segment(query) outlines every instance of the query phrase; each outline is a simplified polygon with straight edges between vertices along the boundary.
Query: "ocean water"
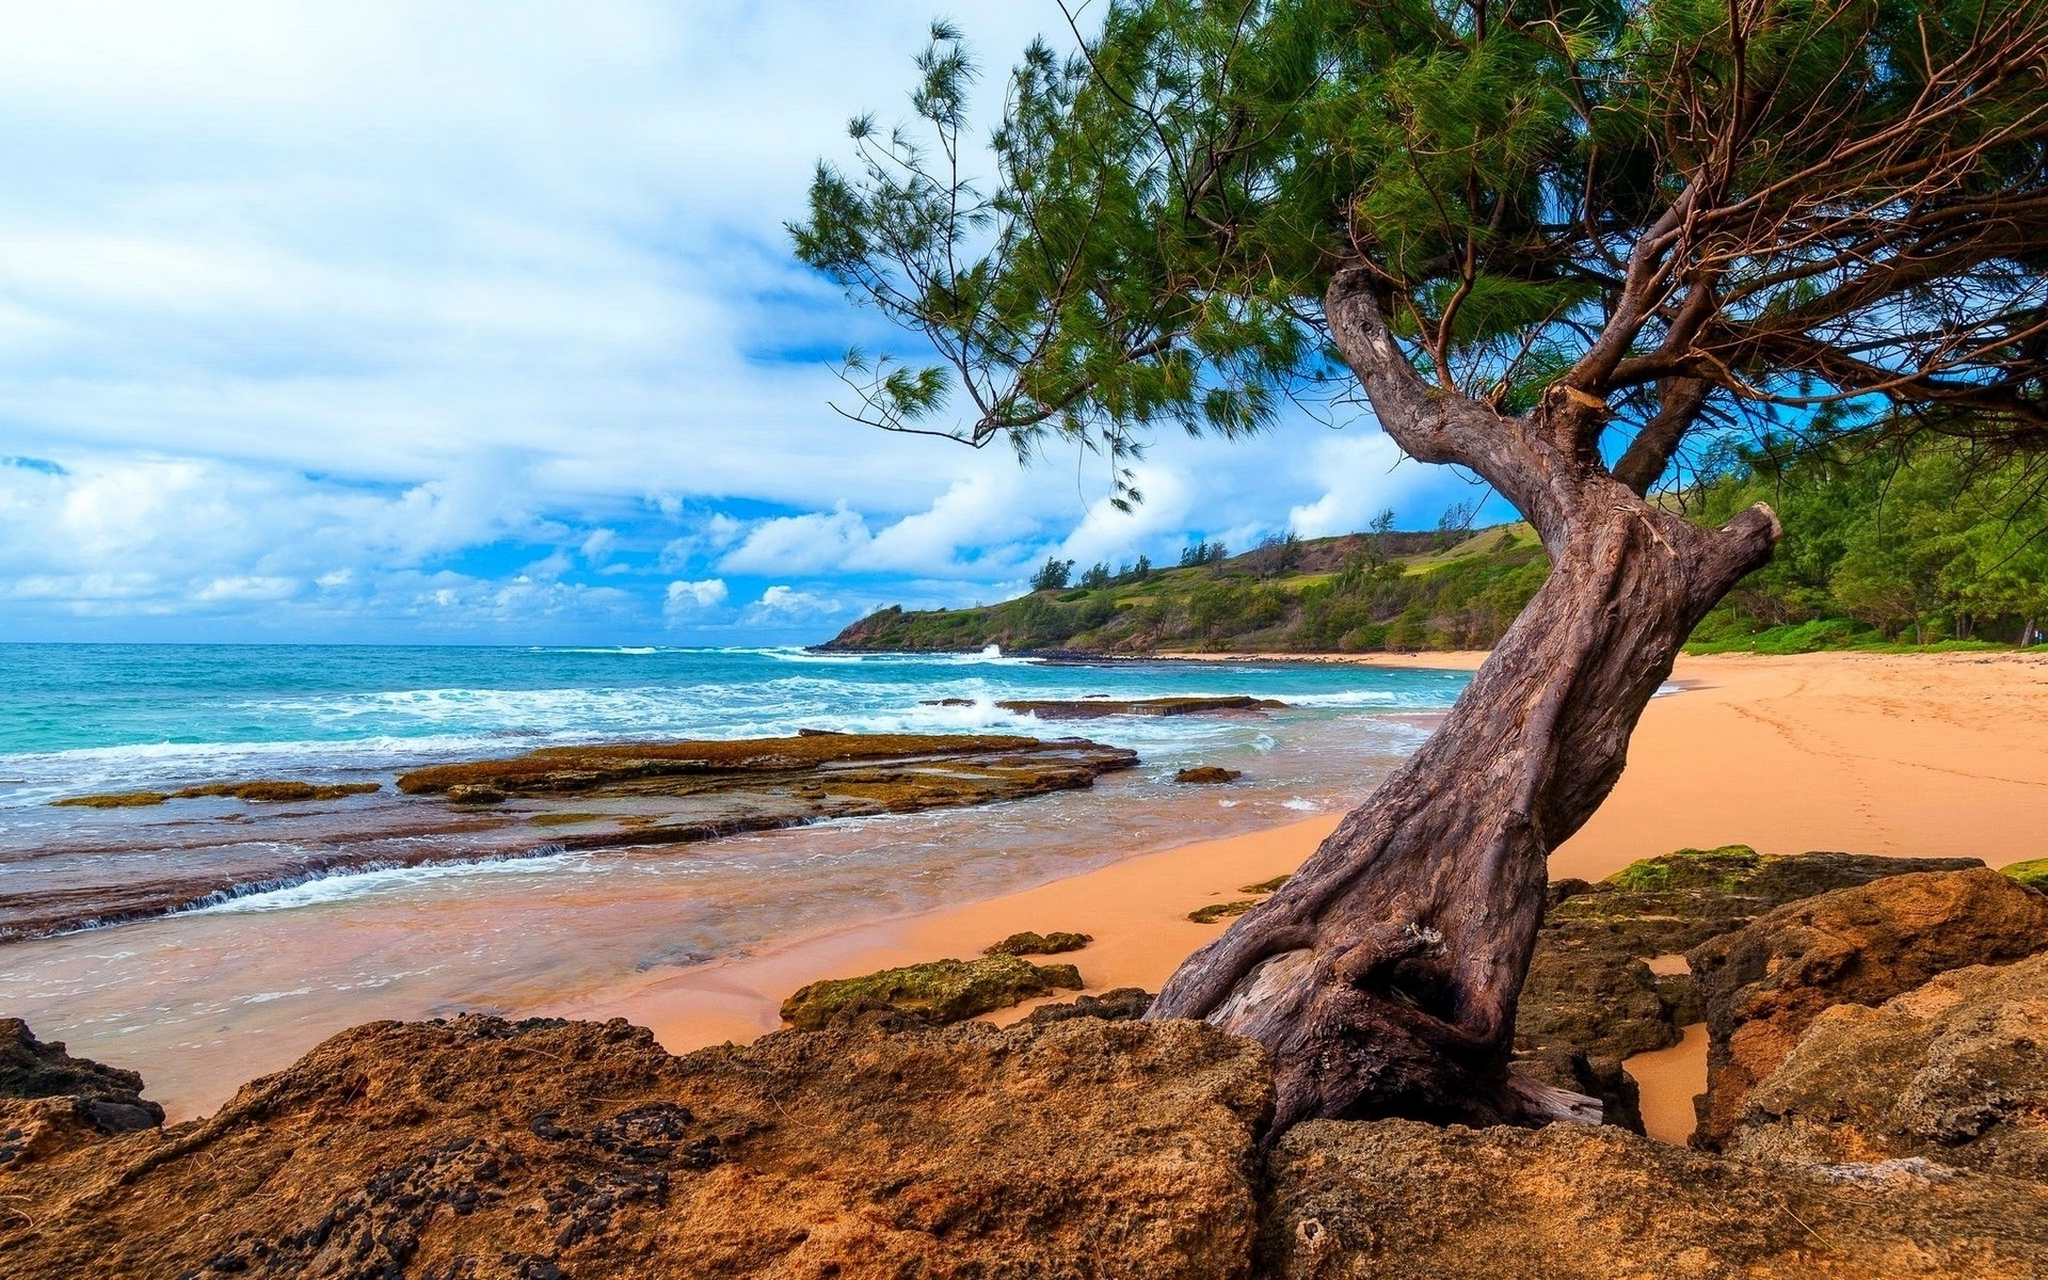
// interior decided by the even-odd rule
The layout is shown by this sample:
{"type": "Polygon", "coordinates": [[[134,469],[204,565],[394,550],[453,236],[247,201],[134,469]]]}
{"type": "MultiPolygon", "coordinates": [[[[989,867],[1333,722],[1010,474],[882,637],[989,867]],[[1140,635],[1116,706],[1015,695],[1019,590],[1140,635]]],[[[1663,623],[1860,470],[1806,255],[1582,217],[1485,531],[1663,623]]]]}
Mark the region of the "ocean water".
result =
{"type": "Polygon", "coordinates": [[[826,655],[797,650],[0,645],[0,906],[57,895],[86,902],[184,874],[241,881],[231,893],[195,896],[170,916],[0,943],[0,1010],[87,1055],[142,1070],[174,1112],[200,1102],[200,1081],[276,1067],[324,1035],[359,1021],[480,1009],[516,1013],[650,973],[748,953],[794,937],[1027,887],[1147,850],[1348,808],[1418,744],[1468,680],[1462,673],[1261,662],[1048,663],[999,655],[826,655]],[[548,846],[531,827],[395,794],[392,777],[421,763],[513,754],[536,746],[625,739],[752,737],[793,733],[800,728],[1083,736],[1137,750],[1142,767],[1101,779],[1093,789],[970,809],[841,821],[692,845],[569,853],[548,846]],[[214,798],[117,811],[53,807],[64,796],[254,778],[381,782],[378,794],[279,807],[214,798]],[[998,700],[1096,695],[1248,694],[1290,704],[1260,717],[1125,717],[1045,723],[995,707],[998,700]],[[396,861],[426,841],[463,860],[264,881],[261,869],[344,849],[396,861]],[[1172,773],[1194,764],[1223,764],[1247,775],[1228,789],[1174,785],[1172,773]]]}

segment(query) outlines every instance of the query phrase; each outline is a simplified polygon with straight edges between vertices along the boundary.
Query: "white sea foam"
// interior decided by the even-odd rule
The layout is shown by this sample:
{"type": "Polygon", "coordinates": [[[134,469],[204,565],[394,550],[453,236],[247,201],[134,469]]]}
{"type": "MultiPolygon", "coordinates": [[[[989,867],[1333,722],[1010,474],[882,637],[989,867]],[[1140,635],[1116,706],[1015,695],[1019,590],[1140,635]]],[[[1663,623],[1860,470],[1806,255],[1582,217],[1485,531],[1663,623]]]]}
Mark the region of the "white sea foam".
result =
{"type": "Polygon", "coordinates": [[[209,915],[276,911],[335,903],[378,893],[470,877],[536,874],[581,869],[589,864],[591,856],[558,850],[554,853],[402,866],[372,864],[365,868],[319,872],[222,891],[171,914],[209,915]]]}

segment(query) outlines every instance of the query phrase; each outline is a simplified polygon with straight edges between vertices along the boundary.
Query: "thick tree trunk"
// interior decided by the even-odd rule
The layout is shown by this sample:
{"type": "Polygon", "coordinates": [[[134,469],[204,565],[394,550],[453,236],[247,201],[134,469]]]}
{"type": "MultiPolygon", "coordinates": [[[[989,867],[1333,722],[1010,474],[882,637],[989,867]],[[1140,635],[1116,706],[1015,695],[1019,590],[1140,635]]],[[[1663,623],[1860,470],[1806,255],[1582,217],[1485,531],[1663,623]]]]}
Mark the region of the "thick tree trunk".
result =
{"type": "Polygon", "coordinates": [[[1552,561],[1551,574],[1428,742],[1348,817],[1283,888],[1190,959],[1167,982],[1148,1017],[1192,1017],[1261,1041],[1274,1056],[1278,1093],[1275,1133],[1302,1119],[1397,1115],[1488,1123],[1597,1115],[1597,1103],[1513,1078],[1507,1070],[1518,998],[1540,924],[1550,851],[1584,824],[1620,777],[1632,728],[1695,624],[1744,574],[1767,561],[1780,529],[1768,507],[1755,507],[1715,530],[1656,509],[1570,442],[1584,431],[1565,419],[1585,400],[1561,391],[1533,416],[1510,419],[1419,382],[1392,342],[1359,274],[1335,282],[1326,305],[1335,341],[1364,381],[1383,425],[1413,457],[1473,466],[1532,519],[1552,561]]]}
{"type": "Polygon", "coordinates": [[[1493,1123],[1558,1111],[1556,1098],[1506,1075],[1518,997],[1539,927],[1550,851],[1589,818],[1621,774],[1629,735],[1694,624],[1737,579],[1767,557],[1777,528],[1767,512],[1752,512],[1723,530],[1703,529],[1654,510],[1611,480],[1589,484],[1584,510],[1554,554],[1552,573],[1427,744],[1342,823],[1286,886],[1183,965],[1163,989],[1150,1017],[1194,1017],[1263,1042],[1275,1057],[1279,1092],[1278,1130],[1304,1118],[1402,1115],[1493,1123]]]}

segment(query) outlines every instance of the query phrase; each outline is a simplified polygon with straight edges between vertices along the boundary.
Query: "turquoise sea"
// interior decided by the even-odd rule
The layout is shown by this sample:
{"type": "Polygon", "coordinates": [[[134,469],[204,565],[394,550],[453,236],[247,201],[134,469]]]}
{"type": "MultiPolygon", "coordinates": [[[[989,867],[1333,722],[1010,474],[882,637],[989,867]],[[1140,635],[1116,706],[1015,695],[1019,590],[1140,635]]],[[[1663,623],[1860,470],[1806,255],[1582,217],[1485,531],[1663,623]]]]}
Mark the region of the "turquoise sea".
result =
{"type": "Polygon", "coordinates": [[[840,655],[788,649],[0,645],[0,940],[0,1009],[84,1054],[143,1069],[175,1111],[182,1079],[219,1078],[222,1060],[261,1065],[354,1022],[482,1008],[516,1013],[647,973],[751,953],[791,938],[1019,889],[1145,851],[1349,808],[1417,744],[1466,684],[1466,674],[1303,663],[1154,661],[1075,664],[1000,655],[840,655]],[[1086,790],[974,809],[842,821],[693,845],[567,853],[499,823],[450,821],[445,808],[394,793],[394,774],[425,762],[478,758],[568,742],[787,735],[801,728],[1083,736],[1136,749],[1143,764],[1086,790]],[[381,782],[380,792],[333,802],[264,806],[210,799],[115,811],[52,806],[65,796],[255,778],[381,782]],[[1046,724],[995,707],[1003,699],[1229,693],[1278,699],[1288,707],[1259,716],[1094,719],[1046,724]],[[233,888],[199,893],[170,915],[40,936],[8,925],[47,904],[117,902],[123,886],[187,876],[233,888]],[[1222,789],[1174,785],[1177,769],[1211,762],[1244,771],[1244,781],[1222,789]],[[456,860],[404,866],[422,841],[456,860]],[[344,872],[320,869],[343,849],[357,866],[344,872]]]}

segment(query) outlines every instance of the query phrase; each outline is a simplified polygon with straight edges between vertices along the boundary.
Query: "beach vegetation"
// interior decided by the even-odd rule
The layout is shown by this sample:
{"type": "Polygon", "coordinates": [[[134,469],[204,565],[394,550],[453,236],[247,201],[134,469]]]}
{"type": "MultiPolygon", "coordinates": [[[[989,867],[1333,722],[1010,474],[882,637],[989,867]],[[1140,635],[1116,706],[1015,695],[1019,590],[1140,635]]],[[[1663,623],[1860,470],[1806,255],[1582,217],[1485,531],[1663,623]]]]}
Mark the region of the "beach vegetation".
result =
{"type": "Polygon", "coordinates": [[[1032,577],[1031,584],[1033,591],[1057,591],[1065,589],[1069,583],[1074,563],[1071,559],[1065,561],[1050,557],[1032,577]]]}
{"type": "MultiPolygon", "coordinates": [[[[1530,522],[1548,564],[1521,567],[1541,580],[1441,728],[1314,855],[1301,874],[1191,957],[1162,988],[1148,1018],[1200,1018],[1263,1043],[1275,1061],[1277,1131],[1312,1116],[1411,1115],[1489,1123],[1580,1117],[1593,1100],[1509,1075],[1513,1015],[1544,905],[1546,857],[1594,813],[1621,775],[1631,729],[1696,626],[1744,579],[1770,562],[1784,526],[1767,501],[1709,518],[1684,500],[1733,444],[1793,440],[1799,452],[1961,441],[1973,467],[2048,446],[2048,217],[2048,1],[1633,0],[1622,4],[1312,0],[1112,0],[1076,55],[1034,42],[1004,86],[988,175],[974,172],[969,99],[979,73],[956,29],[936,25],[911,97],[916,126],[853,122],[854,169],[820,165],[793,237],[800,259],[912,334],[909,359],[849,352],[845,414],[873,427],[1037,454],[1058,443],[1098,460],[1113,505],[1139,503],[1138,460],[1158,430],[1249,438],[1301,403],[1350,424],[1361,407],[1408,457],[1475,475],[1530,522]]],[[[1854,620],[1924,641],[1943,571],[1905,552],[1896,522],[1851,538],[1828,581],[1854,620]]],[[[1390,617],[1336,613],[1337,638],[1422,644],[1432,613],[1411,599],[1390,617]]],[[[1233,585],[1188,622],[1209,643],[1227,623],[1277,627],[1272,598],[1233,585]]]]}

